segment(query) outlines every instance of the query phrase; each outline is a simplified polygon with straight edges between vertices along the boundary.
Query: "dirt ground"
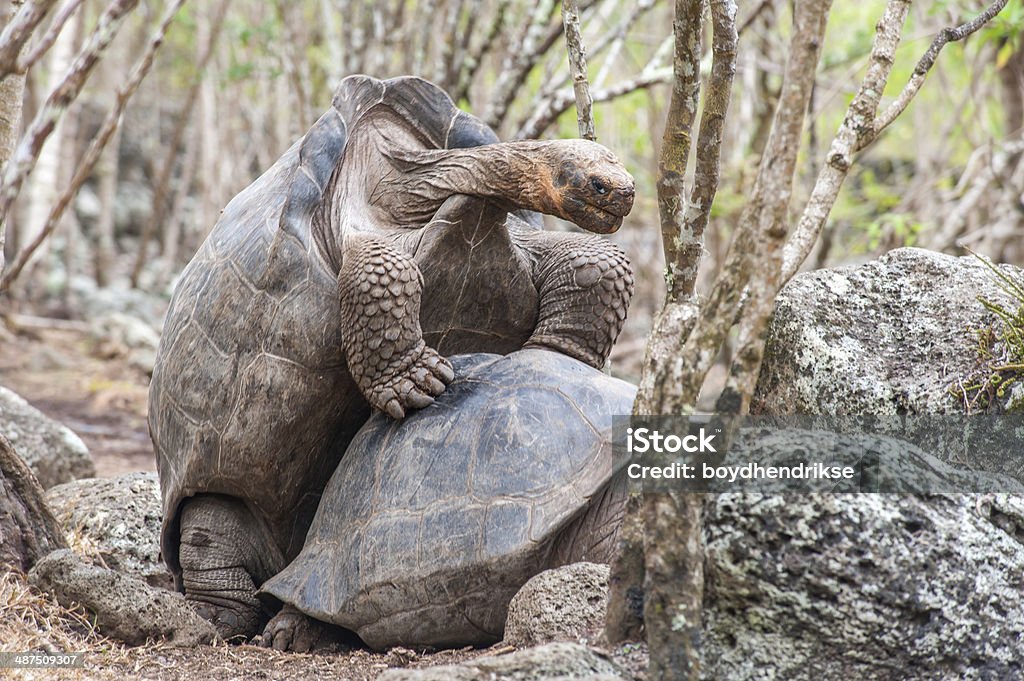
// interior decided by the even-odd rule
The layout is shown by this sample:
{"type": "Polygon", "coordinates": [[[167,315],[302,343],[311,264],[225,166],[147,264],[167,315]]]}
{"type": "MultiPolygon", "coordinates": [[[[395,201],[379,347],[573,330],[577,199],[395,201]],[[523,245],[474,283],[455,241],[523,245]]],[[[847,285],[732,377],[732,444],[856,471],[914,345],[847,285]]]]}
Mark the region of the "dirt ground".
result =
{"type": "MultiPolygon", "coordinates": [[[[394,649],[385,654],[359,649],[310,654],[284,653],[249,645],[223,645],[178,650],[161,643],[131,648],[97,635],[83,615],[66,611],[50,599],[29,589],[20,575],[5,574],[0,582],[0,651],[48,650],[56,653],[83,652],[85,667],[64,669],[0,669],[0,679],[92,679],[118,681],[127,679],[228,681],[237,679],[282,680],[326,678],[357,681],[371,680],[391,667],[420,667],[450,664],[483,655],[513,652],[514,648],[499,645],[483,650],[469,648],[434,652],[394,649]]],[[[37,408],[73,429],[88,446],[101,478],[129,472],[156,470],[146,424],[148,376],[119,357],[98,358],[87,331],[81,328],[33,328],[11,333],[0,324],[0,384],[17,392],[37,408]]],[[[618,659],[641,678],[642,661],[635,653],[618,659]]]]}
{"type": "Polygon", "coordinates": [[[148,376],[119,358],[100,358],[94,356],[88,333],[81,330],[53,328],[49,329],[23,329],[16,333],[0,331],[0,384],[16,392],[50,417],[62,422],[78,434],[89,448],[100,477],[108,477],[135,471],[155,471],[155,463],[146,424],[148,376]]]}

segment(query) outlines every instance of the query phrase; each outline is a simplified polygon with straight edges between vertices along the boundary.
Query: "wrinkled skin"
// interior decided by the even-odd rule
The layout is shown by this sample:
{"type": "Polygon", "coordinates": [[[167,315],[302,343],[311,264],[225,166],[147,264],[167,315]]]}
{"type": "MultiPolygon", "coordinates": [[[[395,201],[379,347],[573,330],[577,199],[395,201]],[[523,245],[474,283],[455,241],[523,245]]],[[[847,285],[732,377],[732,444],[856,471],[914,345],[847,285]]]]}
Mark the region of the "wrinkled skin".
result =
{"type": "Polygon", "coordinates": [[[633,204],[633,179],[605,147],[582,140],[498,142],[492,132],[427,82],[410,78],[382,81],[360,76],[343,81],[330,111],[268,171],[229,203],[206,242],[183,272],[170,305],[151,386],[149,419],[164,499],[163,554],[184,593],[214,622],[224,638],[254,635],[269,615],[254,598],[255,589],[298,555],[325,484],[354,434],[375,408],[398,419],[433,402],[455,375],[445,356],[465,352],[509,352],[528,346],[557,350],[597,367],[603,366],[625,317],[634,282],[628,260],[618,247],[590,235],[541,231],[532,210],[557,215],[599,234],[616,230],[633,204]],[[223,498],[237,500],[224,524],[223,498]]]}

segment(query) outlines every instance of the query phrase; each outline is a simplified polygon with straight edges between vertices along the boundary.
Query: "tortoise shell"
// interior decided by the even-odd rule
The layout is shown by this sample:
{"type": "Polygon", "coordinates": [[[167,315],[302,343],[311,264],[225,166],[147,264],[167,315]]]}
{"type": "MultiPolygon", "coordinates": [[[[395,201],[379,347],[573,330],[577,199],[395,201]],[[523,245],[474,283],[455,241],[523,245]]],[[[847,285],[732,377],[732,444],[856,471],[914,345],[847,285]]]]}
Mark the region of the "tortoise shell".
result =
{"type": "Polygon", "coordinates": [[[397,644],[443,646],[490,643],[501,638],[509,600],[530,577],[569,555],[560,544],[589,541],[595,530],[591,525],[573,532],[574,523],[608,490],[616,466],[612,458],[612,416],[630,413],[636,388],[564,355],[541,349],[526,349],[504,356],[477,354],[453,357],[456,379],[432,405],[398,422],[376,413],[358,433],[327,485],[301,553],[287,568],[264,584],[261,593],[292,605],[313,618],[353,630],[375,649],[397,644]]]}

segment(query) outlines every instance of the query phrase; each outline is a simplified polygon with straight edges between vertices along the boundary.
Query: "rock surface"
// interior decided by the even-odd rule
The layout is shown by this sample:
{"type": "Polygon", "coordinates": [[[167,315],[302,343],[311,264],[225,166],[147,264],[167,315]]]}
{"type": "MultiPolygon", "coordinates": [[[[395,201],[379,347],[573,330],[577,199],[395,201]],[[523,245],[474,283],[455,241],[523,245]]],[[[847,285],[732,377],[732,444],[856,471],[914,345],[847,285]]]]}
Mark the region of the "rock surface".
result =
{"type": "Polygon", "coordinates": [[[137,317],[120,312],[111,312],[90,320],[90,337],[93,344],[93,353],[97,356],[109,359],[120,358],[147,374],[152,374],[160,335],[149,323],[137,317]]]}
{"type": "Polygon", "coordinates": [[[52,595],[66,608],[77,602],[95,616],[96,628],[105,635],[119,639],[130,645],[141,645],[149,639],[162,640],[177,646],[192,646],[212,642],[216,636],[213,626],[197,614],[180,594],[152,587],[139,579],[105,568],[83,563],[73,551],[66,549],[52,552],[36,564],[29,574],[29,581],[35,587],[52,595]]]}
{"type": "Polygon", "coordinates": [[[8,439],[31,469],[44,489],[79,478],[95,476],[95,468],[87,448],[80,438],[67,427],[48,417],[11,390],[0,387],[0,434],[8,439]]]}
{"type": "MultiPolygon", "coordinates": [[[[900,248],[864,265],[818,270],[796,276],[780,293],[769,332],[764,362],[751,411],[775,414],[806,413],[839,414],[962,413],[962,406],[947,390],[959,374],[975,364],[977,341],[972,330],[993,323],[994,317],[976,299],[981,295],[1014,310],[1018,307],[998,285],[994,274],[974,257],[955,257],[916,248],[900,248]]],[[[1019,384],[1008,398],[1007,408],[1024,401],[1024,389],[1019,384]]],[[[1003,271],[1020,278],[1022,271],[1003,265],[1003,271]]]]}
{"type": "Polygon", "coordinates": [[[560,641],[579,642],[602,630],[606,611],[609,571],[608,565],[592,563],[575,563],[542,572],[529,580],[510,602],[505,632],[505,642],[520,647],[560,641]]]}
{"type": "Polygon", "coordinates": [[[482,657],[456,665],[442,666],[424,669],[391,669],[379,676],[378,681],[551,681],[556,679],[597,681],[630,679],[629,675],[600,651],[577,644],[567,643],[553,643],[541,647],[529,648],[505,655],[482,657]]]}
{"type": "Polygon", "coordinates": [[[44,493],[35,477],[7,439],[0,434],[0,567],[4,570],[27,571],[41,558],[53,550],[67,547],[60,527],[45,503],[44,493]]]}
{"type": "Polygon", "coordinates": [[[46,494],[48,504],[63,528],[71,547],[88,560],[142,579],[151,585],[173,589],[173,579],[160,557],[161,500],[158,479],[154,472],[124,474],[115,478],[94,478],[78,480],[53,487],[46,494]]]}
{"type": "Polygon", "coordinates": [[[994,494],[980,503],[969,496],[811,495],[797,497],[731,494],[718,496],[706,508],[705,678],[736,681],[775,678],[791,681],[869,681],[898,678],[911,679],[1024,679],[1024,497],[994,494]]]}

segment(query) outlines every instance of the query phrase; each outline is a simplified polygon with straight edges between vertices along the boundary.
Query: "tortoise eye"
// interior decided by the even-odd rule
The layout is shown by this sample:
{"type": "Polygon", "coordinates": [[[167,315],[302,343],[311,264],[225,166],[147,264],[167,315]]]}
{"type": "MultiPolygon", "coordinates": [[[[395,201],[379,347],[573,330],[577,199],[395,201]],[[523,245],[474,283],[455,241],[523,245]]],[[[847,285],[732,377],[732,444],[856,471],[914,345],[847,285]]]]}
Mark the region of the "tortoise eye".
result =
{"type": "Polygon", "coordinates": [[[600,180],[596,178],[591,178],[591,185],[596,192],[600,195],[604,195],[608,192],[608,188],[600,180]]]}

